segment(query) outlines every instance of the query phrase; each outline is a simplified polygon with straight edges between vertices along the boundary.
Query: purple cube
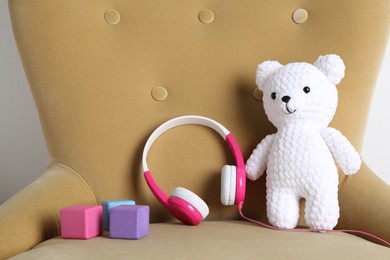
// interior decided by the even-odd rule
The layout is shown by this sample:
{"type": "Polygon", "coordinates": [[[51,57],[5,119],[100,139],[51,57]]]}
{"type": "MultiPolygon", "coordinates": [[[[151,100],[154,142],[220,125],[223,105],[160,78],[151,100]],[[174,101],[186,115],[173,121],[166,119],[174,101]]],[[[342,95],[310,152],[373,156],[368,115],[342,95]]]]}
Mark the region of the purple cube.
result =
{"type": "Polygon", "coordinates": [[[149,231],[149,206],[139,205],[124,205],[116,207],[110,209],[110,226],[109,235],[111,238],[130,239],[139,239],[148,235],[149,231]]]}

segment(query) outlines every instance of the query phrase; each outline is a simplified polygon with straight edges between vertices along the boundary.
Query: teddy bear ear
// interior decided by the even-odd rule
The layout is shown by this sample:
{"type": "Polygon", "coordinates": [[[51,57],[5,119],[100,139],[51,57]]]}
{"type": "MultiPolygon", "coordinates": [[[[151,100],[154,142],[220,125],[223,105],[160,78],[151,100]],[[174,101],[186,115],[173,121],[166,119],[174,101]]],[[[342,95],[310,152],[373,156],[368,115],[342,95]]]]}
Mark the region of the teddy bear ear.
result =
{"type": "Polygon", "coordinates": [[[325,75],[332,84],[337,85],[344,78],[345,74],[345,66],[343,61],[338,55],[332,54],[328,54],[330,55],[321,56],[315,61],[313,65],[318,68],[321,72],[325,74],[325,75]]]}
{"type": "Polygon", "coordinates": [[[279,69],[283,66],[279,62],[275,61],[264,61],[257,66],[256,77],[256,83],[258,87],[261,91],[263,91],[265,83],[269,77],[273,74],[279,69]]]}

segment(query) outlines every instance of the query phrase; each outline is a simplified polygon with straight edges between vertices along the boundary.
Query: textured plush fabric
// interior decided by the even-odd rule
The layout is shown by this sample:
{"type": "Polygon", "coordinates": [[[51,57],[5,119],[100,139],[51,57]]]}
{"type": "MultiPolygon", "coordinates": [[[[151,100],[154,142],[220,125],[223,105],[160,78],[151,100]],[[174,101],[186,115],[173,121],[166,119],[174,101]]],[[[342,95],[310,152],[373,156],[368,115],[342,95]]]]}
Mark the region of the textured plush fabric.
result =
{"type": "MultiPolygon", "coordinates": [[[[140,205],[150,205],[151,222],[171,222],[172,217],[166,209],[160,205],[148,188],[142,176],[141,157],[143,147],[149,135],[158,125],[174,117],[189,114],[196,114],[212,118],[227,127],[235,137],[246,159],[256,144],[264,137],[276,131],[262,109],[262,103],[252,96],[256,87],[254,70],[259,62],[265,60],[277,60],[284,64],[294,61],[314,62],[320,54],[336,53],[342,56],[347,68],[346,76],[339,85],[339,107],[331,126],[341,131],[357,149],[361,149],[370,101],[388,37],[390,17],[390,2],[386,0],[304,0],[300,1],[272,0],[216,0],[194,1],[172,0],[82,0],[10,0],[9,5],[16,42],[38,111],[44,135],[51,158],[62,165],[59,170],[50,170],[11,200],[0,206],[0,259],[23,252],[45,240],[59,235],[59,208],[74,204],[100,204],[102,200],[133,199],[140,205]],[[292,19],[292,14],[299,8],[307,9],[309,17],[305,23],[297,24],[292,19]],[[214,14],[214,20],[206,25],[197,18],[203,9],[210,9],[214,14]],[[155,87],[165,87],[168,97],[163,101],[154,100],[152,94],[155,87]],[[113,25],[113,8],[120,17],[113,25]]],[[[183,126],[161,136],[150,150],[148,163],[156,181],[165,192],[169,193],[177,186],[186,187],[198,195],[209,205],[210,213],[206,220],[230,220],[238,218],[236,207],[223,207],[220,202],[220,171],[222,166],[235,162],[219,135],[208,129],[198,126],[183,126]]],[[[390,189],[364,164],[362,168],[355,176],[339,175],[340,181],[339,193],[340,211],[339,228],[354,228],[372,232],[390,240],[390,189]]],[[[250,215],[265,220],[265,183],[263,179],[248,183],[244,210],[250,215]]],[[[211,256],[222,253],[227,247],[213,248],[213,244],[223,243],[226,235],[232,231],[240,242],[249,230],[229,229],[229,225],[214,238],[212,230],[188,229],[198,233],[211,256]]],[[[269,239],[255,228],[256,246],[266,244],[261,250],[276,252],[280,251],[276,238],[269,239]]],[[[308,248],[311,237],[295,235],[286,246],[295,248],[288,253],[294,254],[308,248]]],[[[150,241],[150,246],[136,250],[140,255],[162,242],[158,237],[150,241]]],[[[250,252],[260,256],[260,250],[246,248],[243,243],[235,252],[250,252]]],[[[110,241],[109,246],[103,247],[115,252],[122,241],[110,241]]],[[[176,239],[192,240],[194,235],[188,232],[176,239]]],[[[329,244],[328,252],[343,250],[334,244],[329,244]]],[[[54,247],[52,252],[63,252],[75,255],[81,251],[63,250],[57,251],[54,247]]],[[[166,242],[160,253],[172,244],[166,242]]],[[[189,250],[199,251],[194,243],[189,250]]],[[[370,244],[374,251],[379,247],[370,244]]],[[[352,236],[355,241],[363,241],[352,236]]]]}
{"type": "Polygon", "coordinates": [[[334,54],[319,57],[313,65],[308,63],[300,62],[283,65],[276,61],[265,61],[258,65],[256,76],[256,82],[260,90],[264,93],[263,98],[264,108],[269,120],[277,127],[277,133],[266,136],[253,152],[246,164],[247,175],[249,179],[256,180],[262,175],[267,166],[267,215],[270,222],[274,225],[281,228],[293,228],[298,224],[299,210],[299,200],[303,198],[306,200],[305,218],[308,225],[314,229],[332,229],[336,226],[339,216],[338,193],[338,172],[335,160],[348,176],[355,173],[360,169],[361,160],[359,155],[349,141],[338,131],[328,126],[335,113],[338,101],[338,94],[336,86],[344,76],[345,66],[341,58],[334,54]]]}
{"type": "Polygon", "coordinates": [[[151,224],[149,235],[139,240],[127,240],[109,239],[107,235],[89,240],[65,240],[58,237],[47,241],[30,250],[11,259],[15,260],[30,259],[49,260],[54,259],[58,260],[67,259],[77,260],[96,259],[223,259],[265,259],[314,260],[344,259],[365,260],[369,259],[382,260],[389,259],[390,249],[369,242],[349,234],[333,233],[324,234],[316,232],[286,232],[270,230],[245,222],[226,221],[226,222],[209,221],[201,223],[198,227],[185,226],[177,223],[151,224]]]}

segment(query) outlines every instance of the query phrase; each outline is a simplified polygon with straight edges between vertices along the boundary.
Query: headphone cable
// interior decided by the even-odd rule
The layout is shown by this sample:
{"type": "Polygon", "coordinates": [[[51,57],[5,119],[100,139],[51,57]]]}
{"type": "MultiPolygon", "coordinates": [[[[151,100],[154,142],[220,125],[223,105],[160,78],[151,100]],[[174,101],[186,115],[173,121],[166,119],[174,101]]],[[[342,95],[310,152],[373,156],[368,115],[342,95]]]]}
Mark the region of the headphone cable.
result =
{"type": "Polygon", "coordinates": [[[238,204],[238,209],[241,216],[242,217],[247,220],[251,222],[262,226],[271,229],[281,231],[312,231],[323,232],[344,233],[354,233],[366,235],[379,241],[380,241],[389,247],[390,247],[390,242],[389,242],[384,239],[370,233],[358,230],[349,230],[345,229],[337,230],[319,229],[303,228],[291,228],[293,229],[287,228],[280,228],[270,225],[264,223],[260,221],[257,221],[245,216],[242,211],[243,203],[238,204]]]}

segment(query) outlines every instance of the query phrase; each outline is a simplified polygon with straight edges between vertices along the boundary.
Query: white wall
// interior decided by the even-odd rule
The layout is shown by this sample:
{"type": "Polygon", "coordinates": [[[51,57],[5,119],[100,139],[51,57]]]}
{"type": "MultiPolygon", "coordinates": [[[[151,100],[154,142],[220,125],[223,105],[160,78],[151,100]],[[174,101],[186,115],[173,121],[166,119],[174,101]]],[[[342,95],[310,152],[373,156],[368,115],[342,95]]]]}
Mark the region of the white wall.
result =
{"type": "MultiPolygon", "coordinates": [[[[42,135],[37,114],[14,41],[11,28],[8,11],[8,4],[6,0],[0,0],[0,204],[6,200],[41,174],[50,161],[42,135]]],[[[364,148],[363,157],[371,168],[390,184],[390,139],[387,135],[390,131],[390,111],[387,100],[390,96],[390,50],[386,56],[383,69],[379,79],[370,116],[364,148]]]]}
{"type": "Polygon", "coordinates": [[[15,44],[12,32],[8,10],[8,4],[7,0],[0,0],[0,204],[38,177],[46,167],[50,161],[42,135],[37,114],[15,44]]]}
{"type": "Polygon", "coordinates": [[[390,185],[390,137],[388,136],[390,133],[390,41],[389,41],[379,77],[375,91],[369,116],[368,125],[366,131],[362,156],[369,167],[384,180],[390,185]]]}

